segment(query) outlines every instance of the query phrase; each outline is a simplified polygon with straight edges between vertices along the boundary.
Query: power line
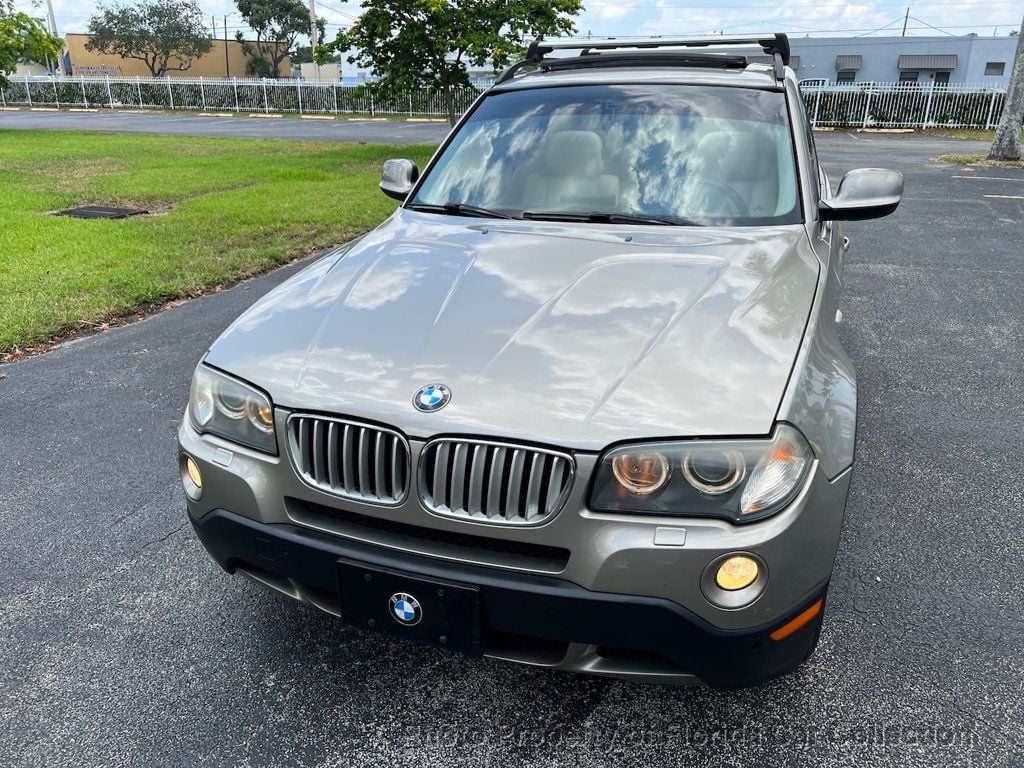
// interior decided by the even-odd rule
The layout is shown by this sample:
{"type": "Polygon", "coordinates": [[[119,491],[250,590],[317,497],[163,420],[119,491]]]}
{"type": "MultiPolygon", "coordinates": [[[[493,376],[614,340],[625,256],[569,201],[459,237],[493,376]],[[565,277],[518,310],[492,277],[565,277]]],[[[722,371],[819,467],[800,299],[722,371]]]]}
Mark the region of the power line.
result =
{"type": "MultiPolygon", "coordinates": [[[[879,28],[866,33],[862,33],[854,37],[860,37],[872,34],[876,32],[882,31],[894,25],[899,23],[901,19],[898,18],[879,28]]],[[[904,32],[905,34],[905,27],[904,32]]]]}
{"type": "Polygon", "coordinates": [[[929,24],[913,16],[909,16],[909,18],[919,22],[929,27],[938,31],[942,32],[947,35],[956,36],[944,29],[939,28],[929,24]]]}

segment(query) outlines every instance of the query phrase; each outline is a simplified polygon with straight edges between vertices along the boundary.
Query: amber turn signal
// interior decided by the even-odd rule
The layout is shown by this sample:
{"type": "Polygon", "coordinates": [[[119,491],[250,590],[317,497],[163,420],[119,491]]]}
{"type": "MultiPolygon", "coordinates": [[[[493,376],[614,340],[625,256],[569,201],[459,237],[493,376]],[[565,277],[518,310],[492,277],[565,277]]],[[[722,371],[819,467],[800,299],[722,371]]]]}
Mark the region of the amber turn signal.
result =
{"type": "Polygon", "coordinates": [[[779,641],[787,637],[800,629],[812,620],[820,613],[823,603],[823,598],[818,600],[790,621],[771,632],[770,636],[773,641],[779,641]]]}

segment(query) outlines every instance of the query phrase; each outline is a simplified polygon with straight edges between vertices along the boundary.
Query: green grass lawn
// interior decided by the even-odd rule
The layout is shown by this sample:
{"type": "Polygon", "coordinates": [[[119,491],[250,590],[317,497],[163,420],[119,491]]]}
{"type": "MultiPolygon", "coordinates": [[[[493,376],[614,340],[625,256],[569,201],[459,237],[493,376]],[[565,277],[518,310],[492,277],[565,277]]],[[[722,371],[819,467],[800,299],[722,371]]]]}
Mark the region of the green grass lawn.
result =
{"type": "Polygon", "coordinates": [[[125,314],[151,303],[193,295],[259,272],[322,247],[348,240],[380,222],[397,204],[376,189],[382,161],[393,156],[411,157],[423,167],[433,148],[311,142],[0,130],[0,359],[13,351],[125,314]],[[129,205],[150,209],[155,214],[123,220],[81,220],[48,214],[78,204],[129,205]]]}
{"type": "Polygon", "coordinates": [[[961,129],[939,128],[930,128],[923,131],[923,133],[945,138],[968,140],[976,140],[992,142],[995,135],[995,130],[979,129],[961,129]]]}
{"type": "Polygon", "coordinates": [[[986,155],[972,154],[946,154],[936,158],[937,161],[945,163],[961,165],[979,165],[987,167],[1016,168],[1024,168],[1024,160],[1012,161],[1006,161],[988,160],[986,155]]]}

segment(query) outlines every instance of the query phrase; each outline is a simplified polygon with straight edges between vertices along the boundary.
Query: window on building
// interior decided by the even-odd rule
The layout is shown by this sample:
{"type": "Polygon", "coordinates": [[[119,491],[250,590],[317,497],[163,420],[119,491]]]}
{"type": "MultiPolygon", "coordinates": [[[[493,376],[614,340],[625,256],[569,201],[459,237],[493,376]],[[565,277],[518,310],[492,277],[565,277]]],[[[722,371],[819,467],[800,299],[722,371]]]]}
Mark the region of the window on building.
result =
{"type": "Polygon", "coordinates": [[[842,70],[837,73],[836,83],[841,84],[851,84],[855,82],[856,72],[855,70],[842,70]]]}
{"type": "Polygon", "coordinates": [[[907,71],[905,70],[900,72],[899,79],[900,83],[917,83],[919,79],[919,71],[907,71]]]}
{"type": "Polygon", "coordinates": [[[939,71],[935,73],[934,81],[936,86],[944,86],[948,84],[950,79],[950,72],[946,71],[939,71]]]}
{"type": "Polygon", "coordinates": [[[1005,71],[1005,62],[987,62],[985,68],[985,76],[1003,76],[1005,71]]]}

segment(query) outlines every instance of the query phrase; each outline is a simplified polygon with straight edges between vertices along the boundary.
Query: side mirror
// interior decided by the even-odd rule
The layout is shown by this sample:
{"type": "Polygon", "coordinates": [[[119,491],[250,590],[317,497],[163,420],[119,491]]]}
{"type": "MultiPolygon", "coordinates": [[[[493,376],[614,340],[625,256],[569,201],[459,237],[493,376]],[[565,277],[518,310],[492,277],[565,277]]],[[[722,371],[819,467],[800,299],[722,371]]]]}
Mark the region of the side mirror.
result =
{"type": "Polygon", "coordinates": [[[418,179],[418,168],[413,161],[406,159],[390,159],[384,162],[379,187],[385,194],[397,200],[404,201],[418,179]]]}
{"type": "Polygon", "coordinates": [[[820,202],[819,213],[821,220],[852,221],[883,217],[895,211],[901,201],[904,185],[904,179],[901,172],[884,169],[858,169],[849,172],[843,178],[834,196],[828,200],[820,202]]]}

